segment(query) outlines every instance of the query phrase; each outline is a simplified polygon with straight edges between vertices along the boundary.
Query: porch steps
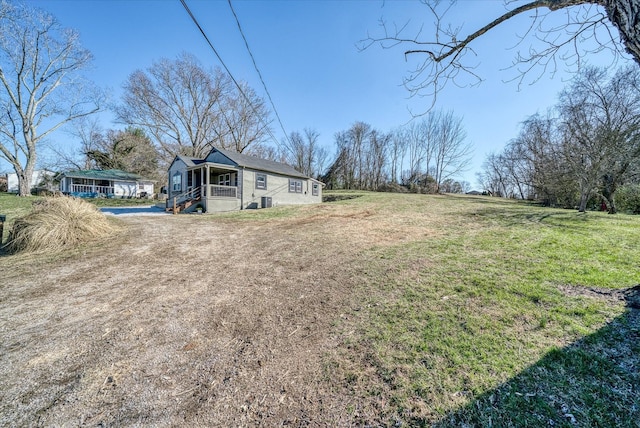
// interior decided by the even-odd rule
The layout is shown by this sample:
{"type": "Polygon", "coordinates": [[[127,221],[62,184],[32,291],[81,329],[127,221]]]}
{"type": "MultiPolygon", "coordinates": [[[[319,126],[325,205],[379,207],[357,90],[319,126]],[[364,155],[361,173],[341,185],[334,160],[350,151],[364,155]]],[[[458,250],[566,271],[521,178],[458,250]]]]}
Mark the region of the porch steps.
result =
{"type": "Polygon", "coordinates": [[[168,212],[173,212],[173,214],[176,214],[187,209],[198,202],[200,202],[202,198],[201,187],[196,187],[198,188],[191,189],[186,192],[167,200],[167,203],[165,211],[168,212]]]}
{"type": "MultiPolygon", "coordinates": [[[[197,198],[185,200],[180,203],[176,205],[174,214],[177,214],[185,210],[191,206],[199,202],[202,198],[198,197],[197,198]]],[[[165,208],[166,213],[167,212],[173,212],[174,210],[172,206],[170,206],[165,208]]]]}

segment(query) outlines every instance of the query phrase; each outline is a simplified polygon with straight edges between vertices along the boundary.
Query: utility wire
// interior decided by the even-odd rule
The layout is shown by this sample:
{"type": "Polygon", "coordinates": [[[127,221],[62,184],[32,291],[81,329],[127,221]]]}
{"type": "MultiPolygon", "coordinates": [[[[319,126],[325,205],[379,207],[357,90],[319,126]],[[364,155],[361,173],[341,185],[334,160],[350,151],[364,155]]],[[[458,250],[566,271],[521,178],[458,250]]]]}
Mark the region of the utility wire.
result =
{"type": "Polygon", "coordinates": [[[241,86],[232,74],[230,70],[224,62],[201,26],[188,6],[185,0],[179,0],[188,14],[216,56],[231,79],[238,89],[240,93],[252,109],[254,113],[265,126],[265,128],[278,147],[280,147],[280,143],[273,134],[267,123],[265,122],[263,117],[259,114],[255,107],[243,90],[241,86]]]}
{"type": "Polygon", "coordinates": [[[242,28],[237,15],[232,5],[232,1],[228,0],[228,4],[234,17],[239,31],[245,44],[247,50],[257,73],[264,89],[270,102],[278,122],[283,133],[287,141],[289,141],[289,138],[280,117],[272,98],[270,93],[268,90],[262,75],[258,67],[242,28]]]}

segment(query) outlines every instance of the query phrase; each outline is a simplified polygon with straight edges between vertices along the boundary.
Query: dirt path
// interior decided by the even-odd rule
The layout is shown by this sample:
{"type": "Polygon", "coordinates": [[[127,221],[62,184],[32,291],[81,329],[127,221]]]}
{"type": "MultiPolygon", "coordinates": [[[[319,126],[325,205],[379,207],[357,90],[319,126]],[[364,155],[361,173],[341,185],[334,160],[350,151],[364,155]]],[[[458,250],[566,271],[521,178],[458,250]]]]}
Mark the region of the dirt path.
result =
{"type": "Polygon", "coordinates": [[[331,325],[347,310],[360,274],[353,263],[362,248],[373,244],[380,236],[355,233],[366,220],[366,212],[359,211],[335,216],[331,207],[318,206],[313,216],[305,215],[304,220],[288,219],[237,222],[219,221],[197,216],[152,217],[124,217],[129,236],[70,260],[51,263],[42,260],[15,272],[4,272],[0,284],[0,426],[169,426],[173,425],[204,426],[302,426],[347,425],[350,415],[345,399],[331,387],[325,362],[339,342],[331,325]]]}

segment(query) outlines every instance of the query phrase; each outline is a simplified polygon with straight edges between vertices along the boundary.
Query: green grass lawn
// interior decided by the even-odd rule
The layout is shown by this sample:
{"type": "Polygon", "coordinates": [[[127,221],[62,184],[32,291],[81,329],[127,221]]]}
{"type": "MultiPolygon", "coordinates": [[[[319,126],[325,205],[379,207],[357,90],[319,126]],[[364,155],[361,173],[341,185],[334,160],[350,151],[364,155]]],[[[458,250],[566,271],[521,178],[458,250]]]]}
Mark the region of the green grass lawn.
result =
{"type": "Polygon", "coordinates": [[[336,364],[343,385],[353,388],[354,393],[363,397],[388,396],[386,404],[378,411],[385,415],[380,422],[390,425],[403,421],[411,426],[431,426],[435,421],[444,426],[576,426],[640,426],[640,326],[636,310],[627,309],[614,291],[640,284],[640,217],[548,209],[514,201],[443,196],[384,196],[370,195],[348,203],[363,204],[374,199],[385,214],[438,228],[433,236],[417,237],[399,245],[381,246],[370,251],[363,272],[363,309],[353,314],[356,320],[344,323],[343,331],[358,331],[347,338],[345,360],[336,364]]]}
{"type": "Polygon", "coordinates": [[[40,199],[40,197],[33,196],[29,197],[19,197],[15,194],[0,192],[0,215],[4,215],[6,219],[5,219],[3,236],[0,236],[0,244],[4,243],[4,239],[8,236],[9,231],[13,224],[16,218],[26,215],[31,209],[33,201],[40,199]]]}

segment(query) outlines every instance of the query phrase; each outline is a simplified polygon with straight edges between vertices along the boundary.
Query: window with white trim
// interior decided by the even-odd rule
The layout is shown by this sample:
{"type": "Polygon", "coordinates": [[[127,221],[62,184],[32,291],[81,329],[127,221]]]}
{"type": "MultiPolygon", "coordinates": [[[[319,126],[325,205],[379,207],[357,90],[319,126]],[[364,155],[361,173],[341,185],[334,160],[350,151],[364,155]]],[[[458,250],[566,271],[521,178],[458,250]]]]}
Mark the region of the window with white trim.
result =
{"type": "Polygon", "coordinates": [[[257,173],[256,176],[256,181],[255,185],[256,189],[260,189],[265,190],[267,189],[267,175],[265,174],[257,173]]]}
{"type": "Polygon", "coordinates": [[[180,172],[176,172],[172,177],[172,190],[175,191],[181,191],[182,189],[182,176],[180,172]]]}
{"type": "Polygon", "coordinates": [[[302,193],[302,182],[301,180],[289,179],[289,192],[292,193],[302,193]]]}
{"type": "Polygon", "coordinates": [[[320,185],[317,183],[313,183],[312,188],[312,195],[314,196],[318,196],[319,194],[319,189],[320,185]]]}

